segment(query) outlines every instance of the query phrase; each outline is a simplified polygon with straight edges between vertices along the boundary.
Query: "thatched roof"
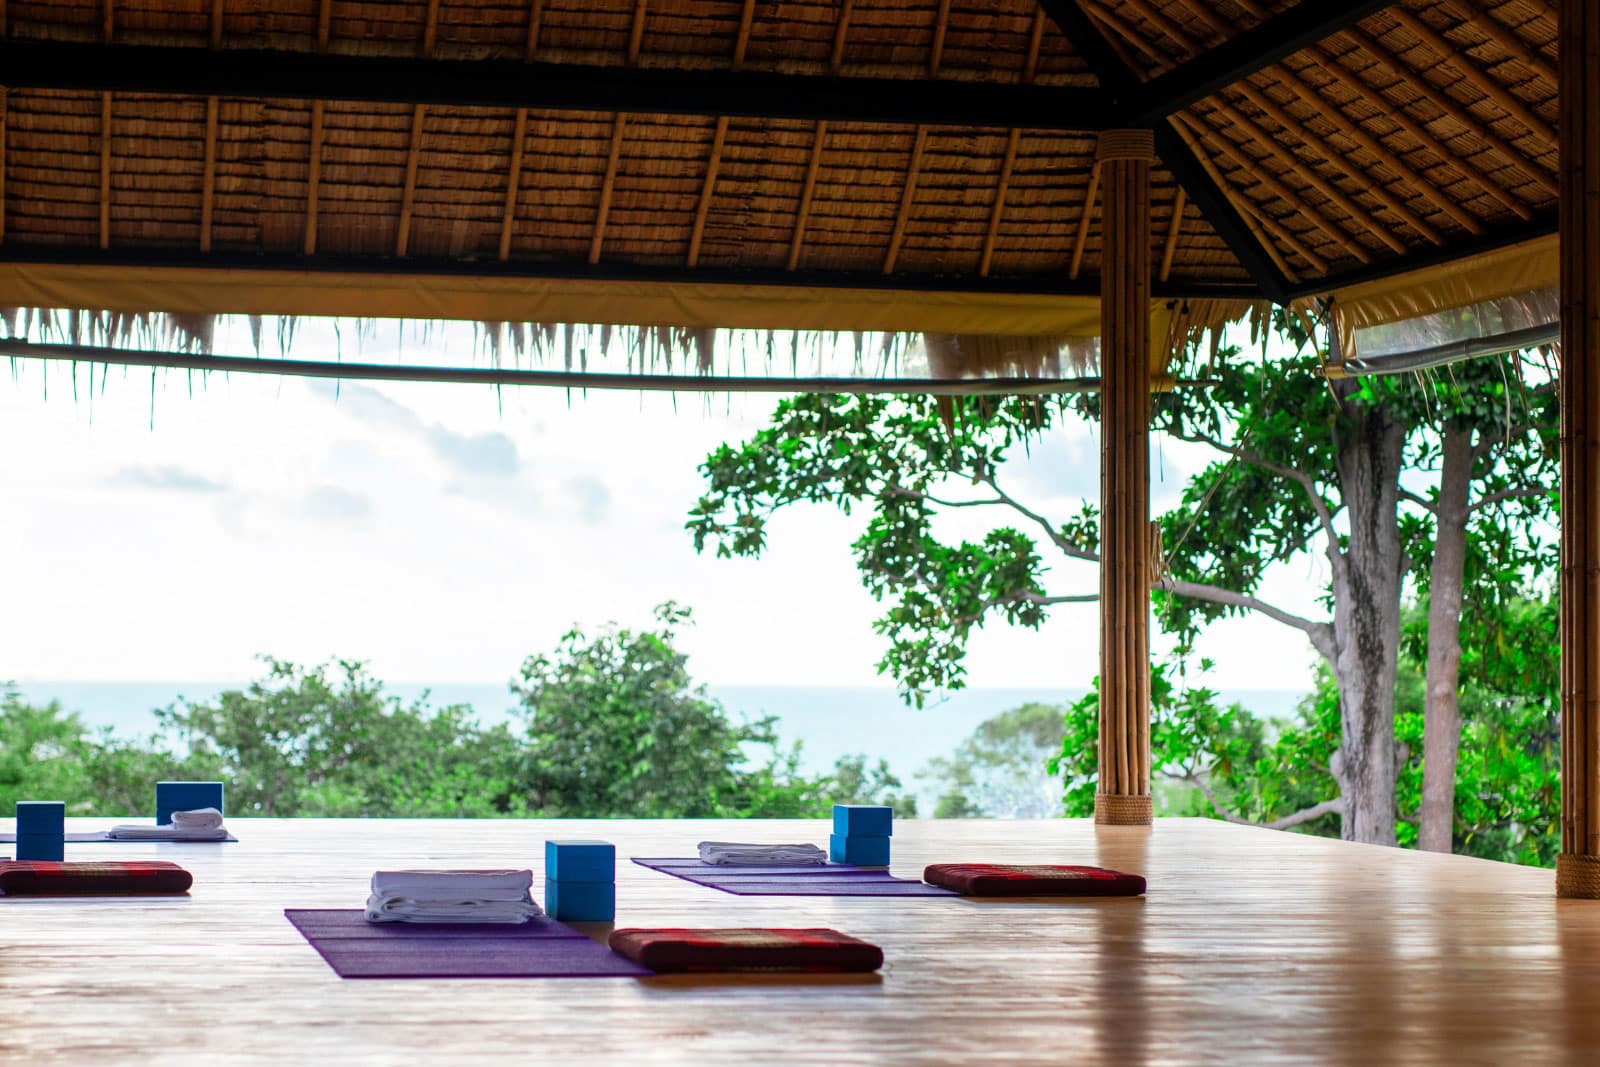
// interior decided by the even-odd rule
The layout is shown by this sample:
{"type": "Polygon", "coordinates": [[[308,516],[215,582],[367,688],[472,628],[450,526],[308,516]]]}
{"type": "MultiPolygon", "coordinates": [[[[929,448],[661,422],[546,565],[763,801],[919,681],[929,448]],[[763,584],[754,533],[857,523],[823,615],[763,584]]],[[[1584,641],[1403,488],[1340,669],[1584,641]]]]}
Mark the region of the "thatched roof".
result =
{"type": "Polygon", "coordinates": [[[3,160],[0,170],[0,305],[84,306],[129,311],[414,314],[413,295],[441,289],[475,294],[461,318],[610,321],[705,327],[785,309],[793,325],[986,333],[1069,332],[1082,313],[1097,291],[1100,245],[1093,138],[1101,126],[1151,124],[1158,133],[1151,206],[1157,299],[1293,300],[1451,262],[1554,233],[1556,198],[1555,14],[1541,0],[1042,0],[105,0],[0,2],[3,160]]]}

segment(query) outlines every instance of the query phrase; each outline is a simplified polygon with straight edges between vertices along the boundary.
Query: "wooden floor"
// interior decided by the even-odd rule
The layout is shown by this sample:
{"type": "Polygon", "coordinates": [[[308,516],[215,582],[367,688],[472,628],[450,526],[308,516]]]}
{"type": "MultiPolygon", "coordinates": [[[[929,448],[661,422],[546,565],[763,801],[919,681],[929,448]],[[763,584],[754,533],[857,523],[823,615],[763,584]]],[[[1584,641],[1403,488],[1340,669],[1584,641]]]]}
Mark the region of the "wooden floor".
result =
{"type": "Polygon", "coordinates": [[[1346,844],[1207,821],[1162,821],[1152,830],[1096,828],[1085,822],[900,822],[895,840],[896,872],[915,876],[928,861],[1088,862],[1148,875],[1146,899],[1073,902],[732,897],[632,865],[622,856],[689,854],[697,840],[822,840],[823,823],[230,821],[242,843],[227,846],[79,845],[69,857],[177,858],[197,876],[189,900],[0,901],[0,1061],[22,1063],[410,1063],[823,1064],[1493,1064],[1600,1063],[1600,902],[1555,901],[1549,871],[1346,844]],[[374,868],[530,866],[540,878],[543,839],[599,836],[618,844],[618,912],[623,925],[828,925],[882,945],[887,966],[874,978],[340,981],[282,917],[284,906],[359,906],[374,868]]]}

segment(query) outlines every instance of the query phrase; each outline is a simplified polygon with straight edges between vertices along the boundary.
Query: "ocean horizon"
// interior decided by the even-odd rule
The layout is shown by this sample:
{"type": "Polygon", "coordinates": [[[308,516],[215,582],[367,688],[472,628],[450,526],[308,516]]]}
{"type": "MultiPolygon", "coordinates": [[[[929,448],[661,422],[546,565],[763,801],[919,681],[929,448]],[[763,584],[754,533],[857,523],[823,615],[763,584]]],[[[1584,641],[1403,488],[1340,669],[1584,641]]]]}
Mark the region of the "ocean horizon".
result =
{"type": "MultiPolygon", "coordinates": [[[[874,763],[881,758],[917,798],[919,810],[930,813],[937,798],[929,784],[916,778],[932,759],[949,755],[982,721],[1028,702],[1065,704],[1084,696],[1086,688],[981,687],[948,693],[920,709],[905,706],[891,687],[706,685],[706,691],[732,718],[774,716],[783,745],[801,745],[801,769],[814,775],[830,770],[840,756],[860,753],[874,763]]],[[[248,683],[191,681],[122,682],[20,681],[15,688],[31,703],[56,701],[94,727],[108,727],[121,738],[145,738],[156,729],[153,710],[181,700],[203,703],[230,689],[241,689],[248,683]]],[[[469,704],[482,724],[510,722],[515,701],[505,683],[445,682],[437,683],[385,683],[385,691],[408,703],[425,698],[430,707],[469,704]]],[[[1256,714],[1275,719],[1290,714],[1306,692],[1280,689],[1219,690],[1222,701],[1242,703],[1256,714]]]]}

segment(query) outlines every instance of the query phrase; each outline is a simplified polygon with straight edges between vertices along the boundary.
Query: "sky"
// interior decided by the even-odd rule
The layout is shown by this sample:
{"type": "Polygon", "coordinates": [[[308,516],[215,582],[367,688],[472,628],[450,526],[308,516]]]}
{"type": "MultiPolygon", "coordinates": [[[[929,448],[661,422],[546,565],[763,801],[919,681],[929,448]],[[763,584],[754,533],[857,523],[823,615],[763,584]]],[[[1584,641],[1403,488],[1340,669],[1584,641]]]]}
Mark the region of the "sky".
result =
{"type": "MultiPolygon", "coordinates": [[[[526,655],[550,649],[569,626],[648,625],[652,606],[670,599],[693,607],[696,623],[683,639],[696,679],[716,685],[893,685],[875,671],[883,644],[870,627],[882,608],[861,588],[849,547],[866,520],[820,504],[779,513],[759,561],[697,556],[683,524],[702,487],[696,466],[715,445],[743,440],[766,423],[777,396],[698,397],[453,385],[333,382],[245,375],[209,377],[113,369],[90,387],[86,371],[22,361],[0,372],[0,609],[0,679],[19,681],[241,681],[259,675],[259,654],[309,663],[335,658],[367,660],[378,677],[395,682],[506,682],[526,655]]],[[[1086,687],[1096,672],[1096,607],[1061,605],[1040,631],[989,627],[970,643],[970,686],[1086,687]]],[[[1198,648],[1217,663],[1209,683],[1220,688],[1308,689],[1313,655],[1300,633],[1259,617],[1213,625],[1198,648]]],[[[1012,492],[1047,514],[1065,515],[1098,490],[1096,428],[1078,422],[1057,430],[1001,474],[1012,492]]],[[[1210,453],[1160,440],[1152,453],[1153,509],[1167,509],[1210,453]]],[[[1277,567],[1263,591],[1274,604],[1314,616],[1322,576],[1313,559],[1277,567]]],[[[371,338],[359,357],[349,336],[314,324],[297,335],[295,356],[369,358],[399,338],[371,338]]],[[[407,360],[459,364],[473,359],[471,333],[462,328],[408,340],[407,360]]],[[[1093,592],[1094,568],[1064,560],[1051,574],[1052,592],[1093,592]]],[[[988,521],[973,508],[950,519],[943,532],[981,534],[988,521]]],[[[218,353],[249,354],[249,334],[238,328],[218,335],[218,353]]]]}

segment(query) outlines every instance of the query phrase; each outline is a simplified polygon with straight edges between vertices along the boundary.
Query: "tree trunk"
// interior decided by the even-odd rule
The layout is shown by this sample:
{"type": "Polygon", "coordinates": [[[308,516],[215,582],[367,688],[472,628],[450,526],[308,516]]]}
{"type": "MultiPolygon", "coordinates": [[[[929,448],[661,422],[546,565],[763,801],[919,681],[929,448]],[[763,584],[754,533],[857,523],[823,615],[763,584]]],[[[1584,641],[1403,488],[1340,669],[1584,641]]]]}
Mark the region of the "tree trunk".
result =
{"type": "Polygon", "coordinates": [[[1404,427],[1380,406],[1351,400],[1355,382],[1332,382],[1343,404],[1337,435],[1337,466],[1351,530],[1341,573],[1335,573],[1334,631],[1337,654],[1333,667],[1340,693],[1342,740],[1334,771],[1344,799],[1342,836],[1348,840],[1395,845],[1396,766],[1394,736],[1394,699],[1398,651],[1402,566],[1397,507],[1404,427]]]}
{"type": "Polygon", "coordinates": [[[1474,433],[1471,429],[1445,429],[1442,440],[1442,461],[1437,505],[1435,551],[1431,564],[1425,697],[1423,783],[1420,812],[1418,848],[1429,851],[1452,852],[1453,842],[1455,784],[1460,738],[1459,700],[1460,622],[1474,433]]]}

